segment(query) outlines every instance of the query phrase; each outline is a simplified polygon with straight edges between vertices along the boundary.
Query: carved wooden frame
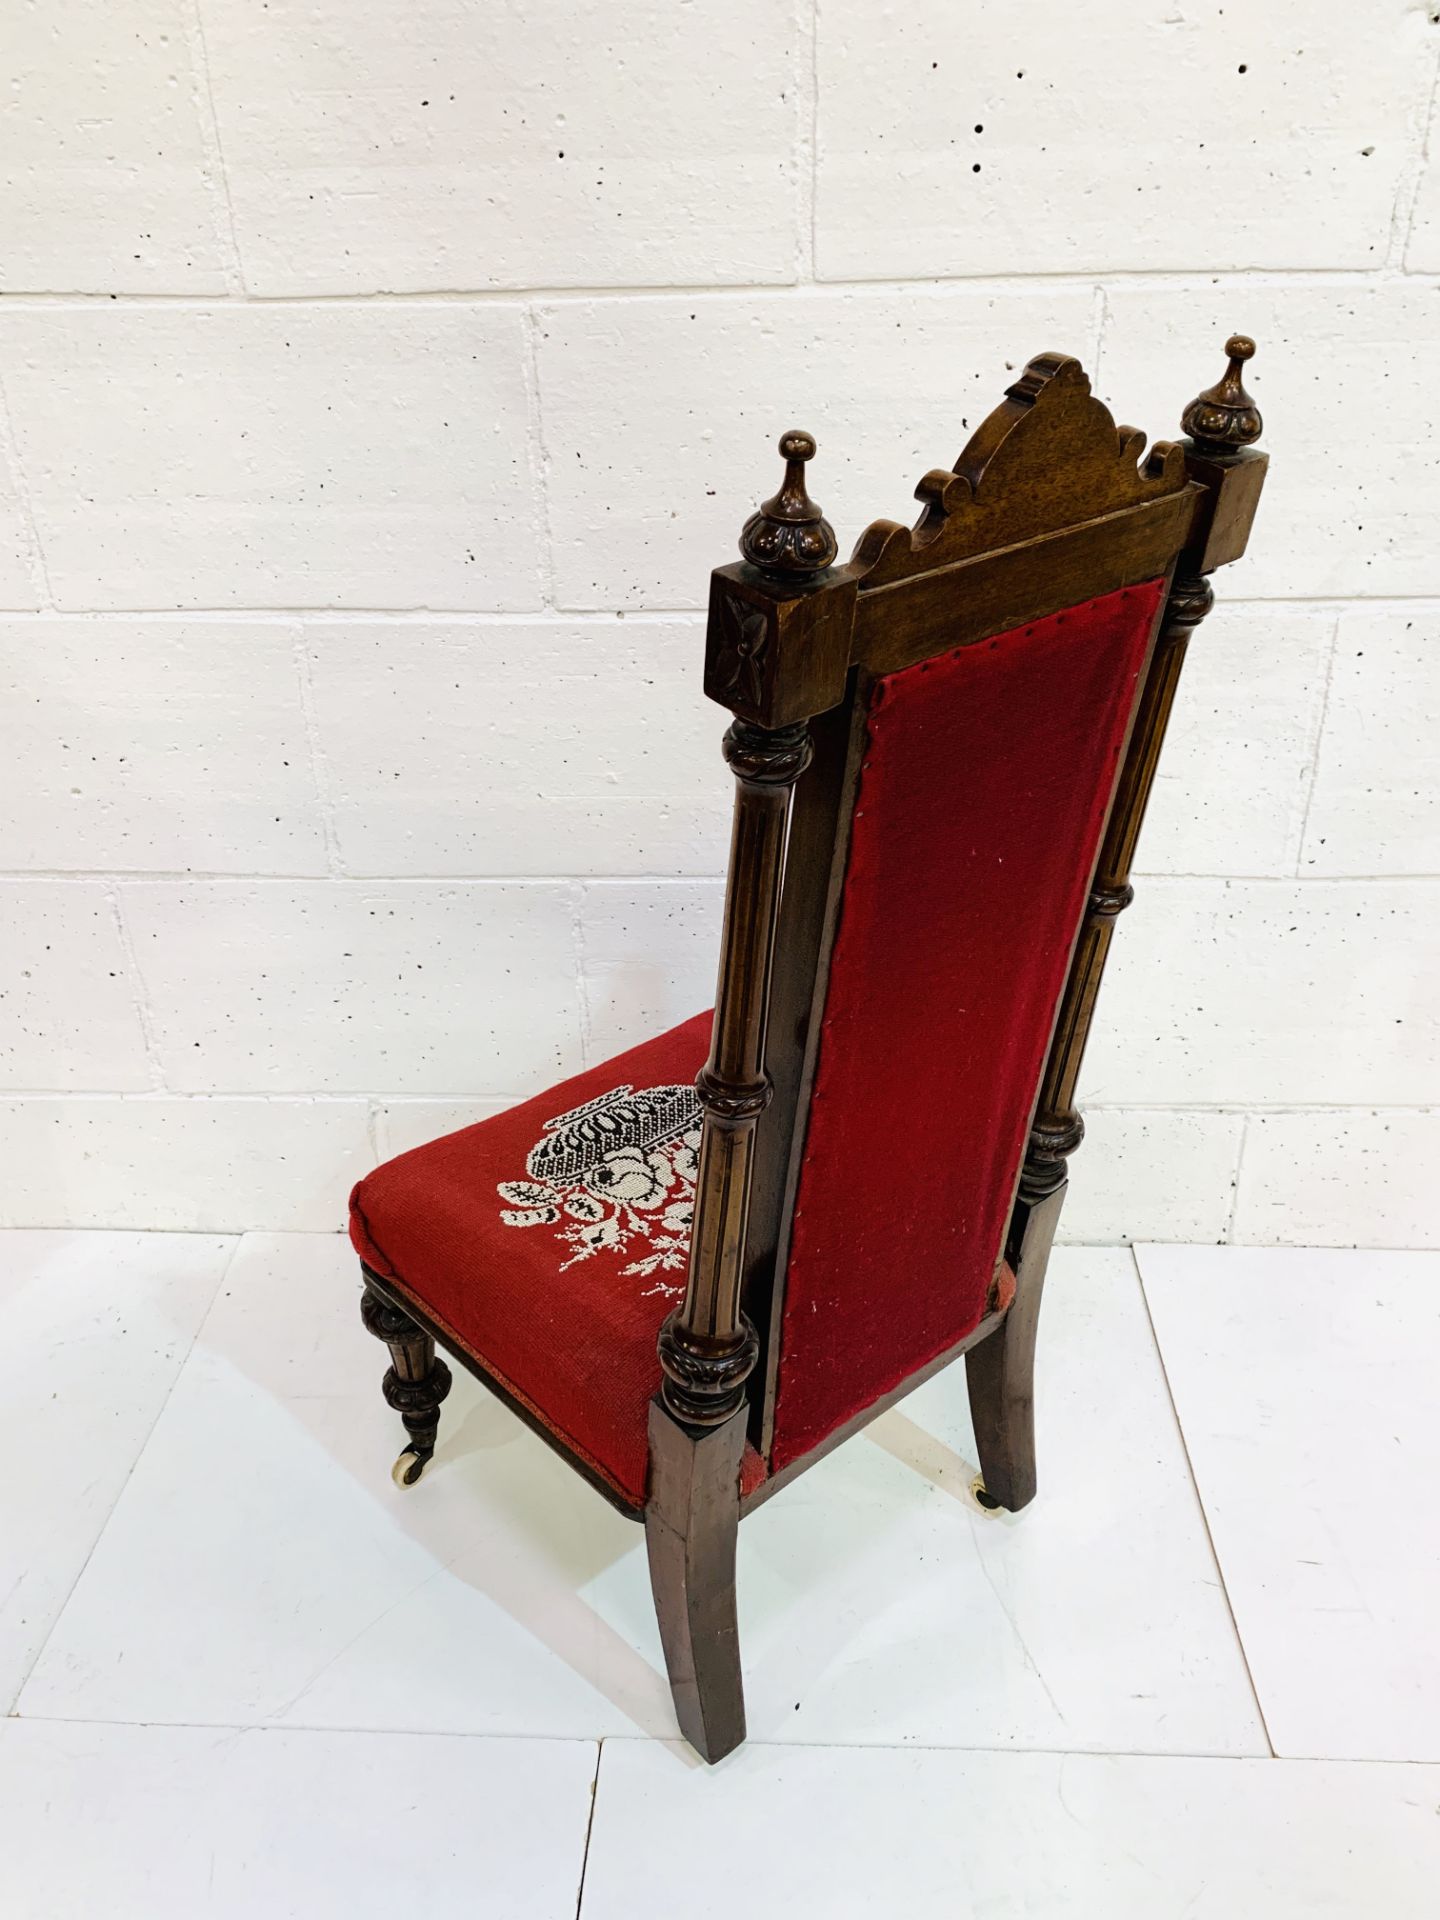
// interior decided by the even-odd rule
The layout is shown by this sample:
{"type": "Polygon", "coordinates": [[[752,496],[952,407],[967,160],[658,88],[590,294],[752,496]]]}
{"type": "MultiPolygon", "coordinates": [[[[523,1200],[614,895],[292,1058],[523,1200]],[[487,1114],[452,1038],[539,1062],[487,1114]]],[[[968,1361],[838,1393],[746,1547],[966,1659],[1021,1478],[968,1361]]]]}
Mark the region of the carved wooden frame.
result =
{"type": "MultiPolygon", "coordinates": [[[[649,1412],[650,1476],[644,1517],[655,1598],[680,1728],[703,1756],[715,1761],[745,1737],[733,1584],[738,1519],[928,1376],[963,1353],[988,1504],[1019,1509],[1034,1495],[1032,1360],[1041,1288],[1073,1152],[1084,1134],[1074,1094],[1116,917],[1131,901],[1130,870],[1189,638],[1214,602],[1206,575],[1243,554],[1268,463],[1253,447],[1262,423],[1240,377],[1254,344],[1234,336],[1224,377],[1184,411],[1185,442],[1144,451],[1144,434],[1115,424],[1075,359],[1047,353],[1031,361],[949,470],[928,472],[915,490],[924,508],[914,528],[877,520],[841,566],[833,532],[805,488],[814,441],[799,431],[783,436],[784,484],[744,525],[741,561],[712,575],[705,669],[705,691],[734,716],[723,746],[735,780],[733,829],[711,1050],[697,1081],[703,1121],[686,1294],[658,1335],[662,1383],[649,1412]],[[987,1313],[968,1336],[741,1501],[740,1470],[747,1437],[768,1455],[773,1424],[787,1248],[873,678],[1158,576],[1166,582],[1040,1084],[1036,1088],[1002,1256],[1017,1278],[1012,1300],[993,1289],[987,1313]]],[[[437,1339],[627,1514],[634,1512],[423,1308],[366,1268],[365,1325],[391,1349],[384,1394],[404,1419],[410,1441],[395,1474],[411,1485],[433,1451],[440,1404],[450,1384],[437,1339]]]]}
{"type": "Polygon", "coordinates": [[[1065,1188],[1067,1161],[1083,1134],[1074,1093],[1115,920],[1131,898],[1129,875],[1187,644],[1214,600],[1205,575],[1243,554],[1268,461],[1251,447],[1262,423],[1240,377],[1254,344],[1234,336],[1224,378],[1185,409],[1186,442],[1145,448],[1144,434],[1116,424],[1075,359],[1048,353],[1031,361],[949,470],[931,471],[915,489],[924,509],[914,528],[879,520],[864,532],[849,563],[835,566],[836,540],[804,484],[815,442],[798,431],[783,436],[784,485],[744,526],[741,563],[716,569],[711,586],[704,688],[735,716],[724,746],[736,779],[734,827],[711,1054],[697,1082],[705,1119],[686,1295],[659,1335],[663,1383],[651,1412],[651,1491],[646,1520],[656,1597],[681,1727],[705,1757],[716,1759],[745,1736],[734,1618],[734,1529],[739,1517],[963,1351],[990,1504],[1022,1507],[1034,1493],[1031,1364],[1040,1290],[1065,1188]],[[773,1426],[787,1246],[872,679],[1156,576],[1166,579],[1083,919],[1076,933],[1003,1248],[1018,1278],[1013,1304],[991,1310],[970,1335],[741,1502],[736,1481],[747,1432],[767,1455],[773,1426]]]}
{"type": "MultiPolygon", "coordinates": [[[[1169,588],[1151,645],[1083,928],[1056,1024],[1019,1191],[1027,1204],[1059,1186],[1080,1132],[1073,1094],[1115,915],[1130,901],[1129,872],[1189,635],[1213,602],[1204,574],[1243,553],[1267,461],[1249,447],[1261,424],[1239,376],[1254,346],[1236,337],[1225,379],[1186,409],[1185,425],[1205,435],[1144,453],[1145,434],[1115,423],[1075,359],[1051,353],[1033,359],[948,470],[931,471],[915,488],[925,510],[913,528],[878,520],[862,534],[850,563],[834,566],[835,538],[805,490],[804,467],[815,451],[808,434],[787,433],[779,448],[788,465],[783,489],[745,525],[742,561],[712,575],[705,691],[737,717],[724,742],[738,787],[711,1058],[698,1081],[705,1121],[687,1296],[661,1336],[665,1405],[689,1425],[719,1424],[735,1411],[767,1339],[744,1309],[776,1314],[796,1159],[814,1060],[812,1015],[823,998],[864,721],[855,685],[1125,586],[1165,575],[1169,588]],[[808,767],[787,828],[789,794],[808,767]]],[[[774,1410],[771,1366],[754,1431],[763,1448],[774,1410]]]]}

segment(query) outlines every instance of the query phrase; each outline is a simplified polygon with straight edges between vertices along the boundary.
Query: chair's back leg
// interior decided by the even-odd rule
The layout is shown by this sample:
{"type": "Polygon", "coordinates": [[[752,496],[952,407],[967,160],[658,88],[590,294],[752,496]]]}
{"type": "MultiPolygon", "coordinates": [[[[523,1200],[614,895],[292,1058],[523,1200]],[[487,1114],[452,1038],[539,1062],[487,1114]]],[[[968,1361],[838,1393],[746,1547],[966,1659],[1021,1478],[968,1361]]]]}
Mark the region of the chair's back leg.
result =
{"type": "Polygon", "coordinates": [[[982,1478],[984,1503],[1017,1512],[1035,1498],[1037,1483],[1034,1426],[1034,1356],[1043,1284],[1065,1191],[1064,1182],[1034,1202],[1020,1198],[1010,1252],[1016,1280],[1016,1294],[1000,1326],[966,1354],[966,1378],[982,1478]]]}
{"type": "Polygon", "coordinates": [[[749,1410],[743,1405],[719,1426],[701,1430],[681,1425],[656,1397],[649,1412],[650,1480],[646,1512],[647,1547],[653,1592],[677,1719],[686,1739],[707,1762],[716,1763],[744,1740],[746,1731],[735,1594],[735,1568],[739,1513],[739,1476],[749,1410]]]}

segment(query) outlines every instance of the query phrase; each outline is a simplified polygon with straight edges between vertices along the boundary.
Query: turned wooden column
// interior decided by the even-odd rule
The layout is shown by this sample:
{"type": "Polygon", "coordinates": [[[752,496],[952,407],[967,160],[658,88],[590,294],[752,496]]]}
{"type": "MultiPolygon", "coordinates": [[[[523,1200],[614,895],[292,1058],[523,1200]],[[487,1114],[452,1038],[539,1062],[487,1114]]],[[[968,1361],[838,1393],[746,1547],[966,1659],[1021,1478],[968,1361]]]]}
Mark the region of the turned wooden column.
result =
{"type": "Polygon", "coordinates": [[[1075,1104],[1077,1082],[1116,920],[1134,899],[1129,876],[1190,637],[1213,606],[1213,591],[1204,577],[1176,574],[1171,588],[1137,712],[1058,1017],[1021,1175],[1020,1196],[1033,1202],[1051,1192],[1066,1180],[1068,1158],[1083,1140],[1084,1124],[1075,1104]]]}
{"type": "Polygon", "coordinates": [[[1197,520],[1197,538],[1180,557],[1168,595],[1117,786],[1087,906],[1061,1004],[1020,1179],[1020,1201],[1033,1204],[1059,1188],[1067,1178],[1067,1160],[1083,1140],[1084,1126],[1075,1104],[1078,1077],[1117,917],[1134,899],[1129,877],[1190,638],[1213,607],[1214,595],[1205,574],[1242,552],[1266,467],[1263,457],[1248,450],[1261,431],[1261,416],[1243,385],[1242,367],[1256,350],[1250,339],[1236,335],[1227,342],[1228,365],[1221,381],[1191,402],[1183,415],[1188,473],[1206,489],[1206,505],[1197,520]]]}
{"type": "Polygon", "coordinates": [[[723,944],[710,1056],[697,1079],[703,1122],[686,1298],[663,1326],[659,1343],[666,1406],[681,1418],[696,1425],[718,1424],[736,1409],[758,1354],[758,1336],[739,1308],[741,1264],[751,1184],[754,1129],[773,1092],[764,1064],[765,1028],[790,790],[810,759],[810,741],[803,724],[771,731],[737,720],[725,735],[724,752],[737,781],[723,944]]]}
{"type": "MultiPolygon", "coordinates": [[[[658,1339],[664,1408],[689,1426],[717,1427],[739,1409],[759,1351],[758,1334],[740,1309],[741,1276],[752,1180],[755,1128],[774,1091],[764,1066],[767,1017],[791,790],[811,760],[811,742],[804,721],[771,728],[740,718],[728,728],[723,750],[736,784],[722,951],[709,1059],[697,1079],[703,1125],[685,1300],[665,1321],[658,1339]]],[[[779,441],[786,468],[782,489],[747,521],[739,543],[743,557],[768,578],[794,586],[814,579],[829,567],[837,552],[834,532],[806,491],[804,466],[816,449],[810,435],[792,431],[779,441]]],[[[759,688],[758,658],[766,643],[759,633],[747,638],[742,626],[733,691],[742,690],[748,674],[759,688]]]]}
{"type": "Polygon", "coordinates": [[[392,1362],[381,1383],[386,1403],[401,1416],[409,1442],[396,1464],[394,1476],[400,1485],[413,1485],[435,1450],[441,1404],[451,1390],[452,1378],[447,1364],[436,1355],[434,1338],[388,1297],[367,1282],[361,1301],[361,1316],[365,1329],[388,1346],[392,1362]]]}

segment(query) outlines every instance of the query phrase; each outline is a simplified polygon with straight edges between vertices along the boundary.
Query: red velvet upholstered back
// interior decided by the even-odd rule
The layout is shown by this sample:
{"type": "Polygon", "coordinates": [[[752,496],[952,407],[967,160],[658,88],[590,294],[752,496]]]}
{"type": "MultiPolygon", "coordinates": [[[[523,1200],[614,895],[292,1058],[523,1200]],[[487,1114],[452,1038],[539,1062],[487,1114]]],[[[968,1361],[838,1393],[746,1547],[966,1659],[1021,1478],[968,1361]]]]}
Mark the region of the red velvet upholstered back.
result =
{"type": "Polygon", "coordinates": [[[1024,1140],[1163,588],[1157,579],[878,679],[873,690],[788,1255],[771,1467],[778,1471],[968,1333],[982,1317],[1005,1231],[1024,1140]]]}

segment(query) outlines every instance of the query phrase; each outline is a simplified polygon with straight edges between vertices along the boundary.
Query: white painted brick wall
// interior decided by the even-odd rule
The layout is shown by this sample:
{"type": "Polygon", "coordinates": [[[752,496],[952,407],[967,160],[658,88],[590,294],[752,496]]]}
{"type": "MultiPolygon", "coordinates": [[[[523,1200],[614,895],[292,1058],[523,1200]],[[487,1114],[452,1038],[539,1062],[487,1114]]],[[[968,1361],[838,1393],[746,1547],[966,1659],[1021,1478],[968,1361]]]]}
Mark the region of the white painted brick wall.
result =
{"type": "Polygon", "coordinates": [[[6,9],[5,25],[6,108],[0,119],[0,179],[3,183],[4,241],[0,286],[7,293],[99,288],[114,293],[225,293],[227,254],[216,219],[223,191],[212,167],[202,51],[192,40],[195,16],[191,0],[57,0],[57,4],[19,4],[6,9]]]}
{"type": "Polygon", "coordinates": [[[308,624],[305,633],[320,749],[327,768],[339,857],[347,874],[526,875],[563,868],[585,874],[719,874],[727,856],[732,782],[716,748],[714,705],[703,697],[696,665],[703,649],[703,619],[698,615],[617,620],[613,615],[511,623],[340,621],[308,624]]]}
{"type": "Polygon", "coordinates": [[[338,0],[202,0],[215,106],[244,278],[252,293],[277,294],[789,281],[795,264],[797,35],[771,0],[590,0],[433,0],[397,7],[338,0]]]}
{"type": "Polygon", "coordinates": [[[541,604],[541,526],[534,512],[524,314],[514,306],[380,302],[318,304],[241,302],[6,304],[0,312],[0,358],[19,460],[56,605],[69,610],[241,607],[534,608],[541,604]]]}
{"type": "Polygon", "coordinates": [[[776,432],[803,423],[821,439],[813,484],[846,542],[873,516],[905,516],[919,474],[950,460],[1024,358],[1051,345],[1080,353],[1118,414],[1166,436],[1237,326],[1261,340],[1254,375],[1274,464],[1255,544],[1194,646],[1087,1072],[1089,1134],[1066,1222],[1071,1237],[1429,1245],[1439,1132],[1440,747],[1440,4],[1302,0],[1239,8],[1156,0],[916,10],[883,0],[628,0],[606,7],[549,0],[270,0],[69,0],[16,13],[0,157],[0,674],[6,725],[0,813],[0,1222],[212,1229],[336,1225],[357,1172],[700,1009],[712,990],[727,823],[720,715],[698,693],[707,576],[776,475],[776,432]]]}
{"type": "Polygon", "coordinates": [[[1253,0],[1238,8],[1160,0],[1106,0],[1104,5],[1015,8],[1011,0],[973,0],[965,7],[922,9],[886,0],[821,0],[818,46],[816,261],[827,279],[1026,273],[1372,267],[1387,259],[1395,198],[1422,133],[1434,53],[1426,9],[1406,0],[1369,0],[1360,19],[1334,0],[1253,0]]]}

